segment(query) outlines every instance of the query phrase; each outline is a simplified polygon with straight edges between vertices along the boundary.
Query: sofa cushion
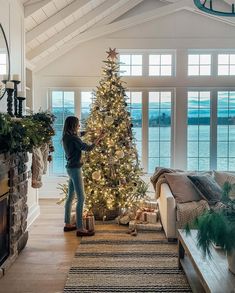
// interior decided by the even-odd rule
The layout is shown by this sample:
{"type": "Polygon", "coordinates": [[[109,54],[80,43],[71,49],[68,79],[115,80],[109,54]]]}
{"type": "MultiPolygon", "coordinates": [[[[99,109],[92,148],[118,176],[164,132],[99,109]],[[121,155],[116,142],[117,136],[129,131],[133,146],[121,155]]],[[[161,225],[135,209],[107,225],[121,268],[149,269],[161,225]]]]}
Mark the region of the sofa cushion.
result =
{"type": "Polygon", "coordinates": [[[177,221],[177,229],[184,228],[186,228],[185,227],[187,223],[191,223],[194,219],[200,215],[205,211],[209,209],[209,206],[206,200],[201,200],[197,202],[179,203],[177,205],[177,215],[176,213],[177,221]]]}
{"type": "Polygon", "coordinates": [[[165,178],[166,178],[171,190],[174,197],[177,203],[181,203],[195,201],[199,201],[201,198],[200,194],[196,191],[192,183],[185,173],[184,174],[178,173],[172,173],[170,174],[165,174],[165,178]]]}
{"type": "MultiPolygon", "coordinates": [[[[214,171],[214,177],[215,181],[219,184],[222,189],[224,184],[226,182],[227,182],[231,184],[235,184],[235,174],[227,172],[224,172],[214,171]]],[[[229,193],[229,195],[231,198],[235,198],[235,187],[234,185],[229,193]]]]}
{"type": "Polygon", "coordinates": [[[208,201],[209,205],[212,205],[216,203],[220,200],[222,196],[222,192],[223,192],[221,188],[215,180],[211,176],[199,175],[189,175],[188,177],[192,182],[195,188],[201,195],[204,199],[208,201]]]}

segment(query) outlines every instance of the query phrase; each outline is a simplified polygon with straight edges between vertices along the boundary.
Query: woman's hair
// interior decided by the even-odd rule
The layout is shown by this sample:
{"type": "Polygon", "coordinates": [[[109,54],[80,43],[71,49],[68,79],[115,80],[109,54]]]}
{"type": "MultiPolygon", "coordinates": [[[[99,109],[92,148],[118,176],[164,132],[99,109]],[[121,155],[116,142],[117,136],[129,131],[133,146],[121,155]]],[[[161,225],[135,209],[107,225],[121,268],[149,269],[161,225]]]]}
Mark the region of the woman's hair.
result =
{"type": "Polygon", "coordinates": [[[63,131],[63,137],[66,134],[72,135],[76,135],[77,133],[79,123],[79,119],[77,117],[73,116],[68,116],[65,121],[63,131]]]}

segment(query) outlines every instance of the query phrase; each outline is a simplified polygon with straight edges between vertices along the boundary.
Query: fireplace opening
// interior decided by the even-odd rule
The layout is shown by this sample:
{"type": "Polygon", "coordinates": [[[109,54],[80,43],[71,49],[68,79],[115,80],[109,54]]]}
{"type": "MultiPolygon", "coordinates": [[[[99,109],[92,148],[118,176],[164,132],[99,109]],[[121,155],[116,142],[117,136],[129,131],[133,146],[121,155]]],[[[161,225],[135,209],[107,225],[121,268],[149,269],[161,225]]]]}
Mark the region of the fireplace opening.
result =
{"type": "Polygon", "coordinates": [[[7,192],[7,194],[0,196],[0,265],[6,260],[9,255],[9,195],[7,192]]]}

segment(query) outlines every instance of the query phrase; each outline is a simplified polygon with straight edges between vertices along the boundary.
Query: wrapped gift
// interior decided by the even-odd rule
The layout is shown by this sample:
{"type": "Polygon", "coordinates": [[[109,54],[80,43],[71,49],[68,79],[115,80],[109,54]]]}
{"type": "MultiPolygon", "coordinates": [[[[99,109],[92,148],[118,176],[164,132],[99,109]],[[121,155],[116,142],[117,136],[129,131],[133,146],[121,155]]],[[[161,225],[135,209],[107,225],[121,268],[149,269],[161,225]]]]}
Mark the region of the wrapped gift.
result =
{"type": "Polygon", "coordinates": [[[135,212],[130,210],[128,211],[127,211],[120,215],[115,219],[118,224],[121,225],[125,225],[129,224],[130,221],[135,219],[135,212]]]}
{"type": "Polygon", "coordinates": [[[136,219],[138,222],[145,223],[150,223],[154,224],[158,222],[159,217],[157,216],[159,215],[158,210],[153,209],[149,208],[143,208],[138,210],[137,211],[136,215],[136,219]]]}
{"type": "Polygon", "coordinates": [[[143,204],[144,207],[147,208],[153,209],[156,210],[158,209],[158,202],[155,200],[156,201],[152,200],[147,200],[149,201],[145,201],[143,204]]]}
{"type": "Polygon", "coordinates": [[[137,222],[134,220],[129,222],[129,229],[132,230],[137,229],[137,231],[141,231],[139,230],[146,231],[160,231],[162,230],[162,226],[160,222],[154,223],[156,224],[147,223],[143,223],[137,222]]]}
{"type": "Polygon", "coordinates": [[[84,212],[83,215],[83,227],[88,230],[90,231],[94,231],[95,229],[95,221],[94,216],[92,212],[84,212]]]}

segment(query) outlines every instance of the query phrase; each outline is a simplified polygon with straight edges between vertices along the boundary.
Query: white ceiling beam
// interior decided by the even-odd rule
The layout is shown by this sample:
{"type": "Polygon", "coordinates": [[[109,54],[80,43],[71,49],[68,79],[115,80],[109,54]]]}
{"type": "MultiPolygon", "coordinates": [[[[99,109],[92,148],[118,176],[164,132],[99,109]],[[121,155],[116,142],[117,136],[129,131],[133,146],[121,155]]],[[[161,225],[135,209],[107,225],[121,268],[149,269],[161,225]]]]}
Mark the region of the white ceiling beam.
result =
{"type": "Polygon", "coordinates": [[[106,1],[85,15],[79,19],[75,22],[68,26],[64,29],[47,40],[43,43],[39,45],[39,46],[28,52],[27,57],[30,60],[34,58],[50,48],[60,41],[67,37],[68,35],[77,30],[83,26],[91,20],[99,15],[99,14],[104,13],[105,10],[109,10],[110,8],[111,7],[117,3],[117,0],[106,0],[106,1]]]}
{"type": "Polygon", "coordinates": [[[39,36],[52,27],[63,20],[76,11],[83,7],[87,5],[89,5],[90,0],[78,0],[80,1],[75,1],[68,5],[64,8],[38,25],[28,32],[26,34],[26,43],[28,43],[39,36]]]}
{"type": "Polygon", "coordinates": [[[191,0],[181,0],[177,2],[176,3],[167,5],[159,8],[154,9],[150,11],[139,14],[110,24],[95,28],[77,36],[70,41],[68,42],[81,43],[82,43],[105,35],[125,29],[144,23],[148,22],[155,19],[174,13],[174,12],[182,10],[188,7],[188,6],[191,2],[191,0]]]}
{"type": "MultiPolygon", "coordinates": [[[[145,0],[129,0],[128,2],[125,0],[119,0],[118,2],[113,5],[112,4],[112,8],[113,12],[109,13],[107,17],[98,22],[98,25],[104,25],[108,24],[116,19],[120,16],[132,9],[139,4],[145,0]]],[[[96,26],[97,24],[97,23],[95,24],[96,26]]]]}
{"type": "Polygon", "coordinates": [[[49,64],[75,47],[79,44],[109,34],[116,32],[120,30],[129,28],[164,16],[165,16],[175,12],[176,11],[184,10],[192,0],[180,0],[179,2],[172,4],[143,13],[136,16],[130,17],[126,19],[115,22],[111,24],[95,28],[75,37],[69,41],[62,47],[56,51],[42,59],[37,63],[35,65],[35,72],[40,70],[49,64]]]}
{"type": "Polygon", "coordinates": [[[105,25],[110,23],[122,15],[129,11],[142,2],[144,1],[142,0],[132,0],[126,1],[126,0],[121,2],[123,2],[123,5],[117,9],[113,11],[110,15],[106,17],[101,21],[100,20],[99,25],[105,25]]]}
{"type": "Polygon", "coordinates": [[[24,13],[25,17],[27,17],[31,15],[35,12],[37,11],[46,5],[53,0],[42,0],[40,1],[39,1],[32,3],[27,4],[27,1],[24,5],[24,13]]]}

